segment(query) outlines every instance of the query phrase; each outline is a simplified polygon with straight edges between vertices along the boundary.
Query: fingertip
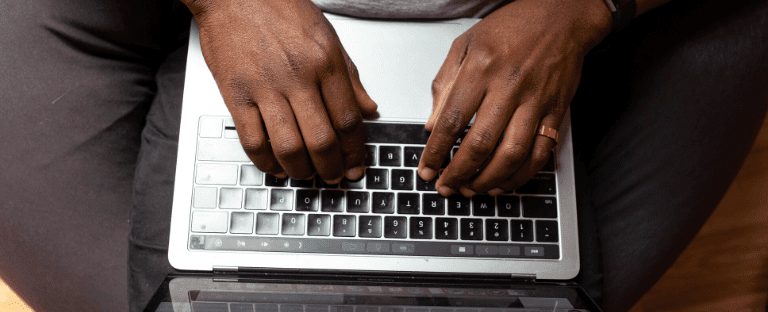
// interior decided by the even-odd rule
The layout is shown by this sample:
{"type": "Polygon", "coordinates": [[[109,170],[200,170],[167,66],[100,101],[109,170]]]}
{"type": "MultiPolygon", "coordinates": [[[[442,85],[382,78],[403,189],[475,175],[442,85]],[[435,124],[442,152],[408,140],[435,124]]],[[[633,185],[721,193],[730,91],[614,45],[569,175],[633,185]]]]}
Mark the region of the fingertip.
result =
{"type": "Polygon", "coordinates": [[[504,190],[500,188],[496,188],[489,191],[488,192],[489,195],[493,196],[497,196],[505,192],[504,191],[504,190]]]}
{"type": "Polygon", "coordinates": [[[434,169],[426,167],[421,167],[423,168],[419,168],[418,173],[421,178],[426,181],[430,181],[434,179],[436,177],[437,173],[434,169]]]}
{"type": "Polygon", "coordinates": [[[436,188],[436,189],[441,196],[446,197],[447,197],[453,194],[456,191],[446,186],[440,186],[436,188]]]}
{"type": "Polygon", "coordinates": [[[460,191],[463,196],[467,198],[470,198],[476,195],[476,194],[477,193],[470,189],[465,187],[461,187],[459,191],[460,191]]]}
{"type": "Polygon", "coordinates": [[[363,166],[359,166],[350,169],[346,171],[345,175],[348,180],[357,180],[361,178],[363,176],[364,172],[364,168],[363,166]]]}

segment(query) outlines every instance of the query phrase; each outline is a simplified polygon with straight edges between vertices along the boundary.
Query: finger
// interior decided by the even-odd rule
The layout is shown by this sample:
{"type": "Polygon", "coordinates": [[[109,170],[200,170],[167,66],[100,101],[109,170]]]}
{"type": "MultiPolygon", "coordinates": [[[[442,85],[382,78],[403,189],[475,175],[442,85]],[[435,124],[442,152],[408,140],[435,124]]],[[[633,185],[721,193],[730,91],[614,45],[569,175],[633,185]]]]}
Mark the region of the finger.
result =
{"type": "Polygon", "coordinates": [[[251,102],[247,107],[243,107],[236,109],[231,113],[237,130],[239,139],[245,152],[258,169],[263,172],[282,177],[288,176],[287,175],[275,157],[273,152],[258,108],[255,103],[251,102]]]}
{"type": "Polygon", "coordinates": [[[485,90],[478,77],[478,71],[469,70],[465,65],[459,74],[456,83],[449,91],[443,108],[438,116],[424,150],[417,170],[421,178],[427,181],[434,179],[451,149],[470,121],[477,110],[485,95],[485,90]]]}
{"type": "Polygon", "coordinates": [[[257,99],[257,104],[262,115],[275,157],[288,175],[295,179],[306,179],[311,177],[315,172],[308,155],[298,126],[292,109],[286,98],[281,94],[275,92],[271,92],[257,99]]]}
{"type": "Polygon", "coordinates": [[[528,102],[522,104],[516,109],[505,130],[505,135],[486,165],[475,179],[466,187],[460,189],[465,196],[477,193],[483,193],[490,189],[502,183],[515,172],[525,161],[528,157],[534,140],[534,133],[537,128],[541,114],[540,104],[533,102],[528,102]]]}
{"type": "Polygon", "coordinates": [[[365,90],[361,82],[359,77],[359,73],[356,66],[350,58],[344,48],[342,47],[341,51],[344,57],[350,80],[355,96],[357,102],[362,113],[366,115],[370,115],[376,113],[377,108],[377,104],[373,101],[365,90]]]}
{"type": "MultiPolygon", "coordinates": [[[[500,193],[513,190],[520,187],[536,175],[546,163],[550,155],[550,153],[557,143],[555,140],[543,135],[536,134],[533,148],[529,156],[520,166],[508,179],[499,185],[489,193],[496,196],[500,193]]],[[[542,119],[540,124],[555,129],[559,129],[560,121],[562,117],[559,118],[551,114],[546,116],[542,119]]],[[[538,134],[538,127],[536,132],[538,134]]]]}
{"type": "Polygon", "coordinates": [[[428,131],[432,131],[436,119],[440,114],[444,105],[448,91],[452,89],[459,72],[467,51],[467,46],[463,35],[453,42],[448,54],[436,76],[432,83],[431,90],[432,88],[433,106],[432,112],[425,126],[428,131]]]}
{"type": "Polygon", "coordinates": [[[462,182],[468,181],[477,174],[481,167],[488,159],[495,149],[505,127],[498,126],[508,124],[517,104],[508,93],[502,91],[486,95],[478,110],[474,123],[463,140],[457,152],[436,183],[436,188],[443,196],[447,196],[454,191],[458,189],[462,182]]]}
{"type": "Polygon", "coordinates": [[[249,91],[248,84],[241,79],[231,79],[225,84],[221,84],[222,95],[235,124],[240,142],[245,152],[249,158],[260,171],[274,175],[283,177],[287,176],[282,167],[274,156],[258,106],[253,100],[249,91]]]}
{"type": "Polygon", "coordinates": [[[320,81],[320,87],[330,120],[335,130],[340,145],[346,177],[355,180],[362,176],[364,172],[363,164],[365,159],[364,136],[362,116],[355,99],[349,76],[344,64],[332,64],[334,69],[329,71],[320,81]]]}
{"type": "Polygon", "coordinates": [[[344,165],[342,160],[340,147],[335,132],[327,114],[322,99],[318,90],[312,86],[312,88],[305,88],[301,91],[289,96],[291,106],[292,106],[305,146],[318,175],[325,181],[334,184],[338,183],[344,174],[344,165]]]}

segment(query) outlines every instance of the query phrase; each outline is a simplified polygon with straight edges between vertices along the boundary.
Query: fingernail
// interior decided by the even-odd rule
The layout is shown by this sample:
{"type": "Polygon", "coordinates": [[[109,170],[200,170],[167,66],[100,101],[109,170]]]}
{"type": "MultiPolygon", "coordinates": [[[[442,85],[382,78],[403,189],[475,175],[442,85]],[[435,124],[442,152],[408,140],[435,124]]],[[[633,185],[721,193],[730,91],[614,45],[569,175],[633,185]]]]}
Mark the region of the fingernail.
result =
{"type": "Polygon", "coordinates": [[[488,194],[492,196],[496,196],[502,193],[504,193],[504,190],[500,188],[496,188],[489,191],[488,190],[488,194]]]}
{"type": "Polygon", "coordinates": [[[430,168],[426,167],[425,167],[420,170],[419,169],[419,174],[422,179],[426,181],[430,181],[435,178],[436,174],[436,171],[430,168]]]}
{"type": "Polygon", "coordinates": [[[443,197],[447,197],[454,193],[456,191],[446,186],[441,186],[437,188],[437,190],[443,197]]]}
{"type": "Polygon", "coordinates": [[[325,181],[326,184],[332,185],[339,184],[342,180],[345,177],[341,176],[343,177],[340,177],[336,179],[328,181],[325,181]]]}
{"type": "Polygon", "coordinates": [[[465,187],[462,187],[461,186],[460,191],[464,197],[470,198],[477,194],[473,191],[465,187]]]}
{"type": "Polygon", "coordinates": [[[349,180],[356,180],[363,176],[364,171],[364,167],[363,166],[359,166],[359,167],[352,168],[348,170],[347,171],[345,175],[349,180]]]}
{"type": "Polygon", "coordinates": [[[283,179],[288,177],[288,174],[284,172],[281,173],[273,175],[278,178],[283,179]]]}

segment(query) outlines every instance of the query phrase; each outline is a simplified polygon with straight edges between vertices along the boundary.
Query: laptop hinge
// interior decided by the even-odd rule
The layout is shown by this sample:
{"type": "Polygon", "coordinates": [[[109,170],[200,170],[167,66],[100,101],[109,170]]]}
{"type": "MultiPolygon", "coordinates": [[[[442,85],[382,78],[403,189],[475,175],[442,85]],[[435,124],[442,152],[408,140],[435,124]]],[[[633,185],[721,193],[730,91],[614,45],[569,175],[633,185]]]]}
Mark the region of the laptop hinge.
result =
{"type": "Polygon", "coordinates": [[[511,277],[512,281],[517,282],[522,282],[526,283],[531,282],[535,282],[536,280],[536,275],[534,274],[511,274],[511,277]]]}
{"type": "Polygon", "coordinates": [[[224,275],[235,274],[239,271],[238,267],[228,266],[213,266],[213,271],[214,275],[224,275]]]}
{"type": "Polygon", "coordinates": [[[465,283],[474,283],[506,285],[510,283],[535,281],[536,275],[532,274],[475,274],[420,272],[364,271],[344,270],[299,269],[244,267],[213,266],[215,278],[267,279],[282,279],[286,278],[293,279],[316,280],[342,280],[362,282],[396,282],[437,283],[454,281],[458,279],[465,283]]]}

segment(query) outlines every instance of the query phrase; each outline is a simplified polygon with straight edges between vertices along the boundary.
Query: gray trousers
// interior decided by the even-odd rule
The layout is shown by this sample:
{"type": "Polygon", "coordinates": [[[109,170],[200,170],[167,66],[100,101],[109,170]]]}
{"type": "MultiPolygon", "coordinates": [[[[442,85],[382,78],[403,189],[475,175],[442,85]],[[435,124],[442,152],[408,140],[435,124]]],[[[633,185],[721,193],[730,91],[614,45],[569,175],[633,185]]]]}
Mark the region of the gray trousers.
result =
{"type": "MultiPolygon", "coordinates": [[[[0,276],[37,311],[141,310],[166,274],[172,271],[166,257],[188,31],[190,15],[183,6],[173,0],[95,1],[73,0],[0,0],[0,143],[0,276]]],[[[741,165],[761,124],[768,105],[768,10],[766,1],[718,1],[677,1],[643,15],[586,57],[582,81],[572,106],[582,264],[578,280],[607,311],[626,311],[659,279],[697,232],[721,198],[741,165]]]]}

